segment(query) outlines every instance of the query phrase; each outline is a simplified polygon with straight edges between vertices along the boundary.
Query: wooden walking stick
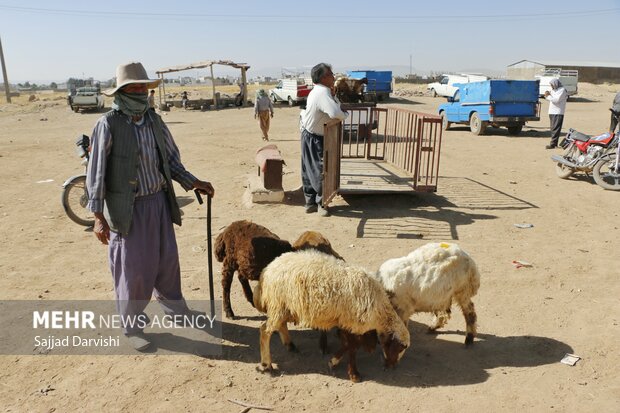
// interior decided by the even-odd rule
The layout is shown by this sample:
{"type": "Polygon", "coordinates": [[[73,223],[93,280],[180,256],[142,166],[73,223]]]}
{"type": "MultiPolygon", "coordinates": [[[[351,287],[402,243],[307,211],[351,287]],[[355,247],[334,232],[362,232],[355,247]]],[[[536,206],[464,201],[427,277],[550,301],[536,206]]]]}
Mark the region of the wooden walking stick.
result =
{"type": "MultiPolygon", "coordinates": [[[[211,317],[214,317],[215,313],[215,305],[214,294],[213,279],[212,256],[212,244],[211,237],[212,239],[211,220],[211,203],[212,197],[208,195],[207,198],[207,242],[208,264],[209,289],[210,303],[211,317]]],[[[199,204],[203,205],[203,200],[201,195],[198,190],[194,190],[197,199],[199,204]]]]}

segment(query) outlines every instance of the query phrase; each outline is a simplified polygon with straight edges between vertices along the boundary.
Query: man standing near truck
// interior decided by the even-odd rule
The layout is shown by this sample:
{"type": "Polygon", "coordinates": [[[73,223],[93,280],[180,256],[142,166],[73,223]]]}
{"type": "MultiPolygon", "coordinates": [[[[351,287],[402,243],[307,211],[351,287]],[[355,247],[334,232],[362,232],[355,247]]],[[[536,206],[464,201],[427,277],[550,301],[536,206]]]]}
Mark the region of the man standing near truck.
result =
{"type": "Polygon", "coordinates": [[[549,107],[548,111],[550,120],[551,138],[551,143],[544,148],[548,149],[553,149],[557,147],[559,138],[561,131],[565,111],[566,103],[568,99],[568,94],[558,79],[551,79],[550,84],[552,91],[545,91],[545,99],[549,101],[549,107]]]}
{"type": "Polygon", "coordinates": [[[324,217],[329,216],[329,211],[322,205],[323,169],[323,142],[324,124],[333,119],[346,120],[347,114],[340,109],[340,104],[333,95],[333,90],[335,79],[331,66],[325,63],[320,63],[312,68],[311,73],[312,80],[315,85],[308,96],[306,110],[302,112],[301,119],[301,167],[302,183],[305,200],[305,213],[317,212],[324,217]]]}

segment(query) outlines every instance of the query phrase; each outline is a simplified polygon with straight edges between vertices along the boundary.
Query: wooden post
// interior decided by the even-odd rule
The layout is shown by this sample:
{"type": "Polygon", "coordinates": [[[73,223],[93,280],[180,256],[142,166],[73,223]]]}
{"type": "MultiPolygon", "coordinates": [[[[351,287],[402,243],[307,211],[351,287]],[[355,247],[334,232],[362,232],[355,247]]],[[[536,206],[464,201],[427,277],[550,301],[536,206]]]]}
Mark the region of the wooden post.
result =
{"type": "Polygon", "coordinates": [[[246,68],[242,66],[241,71],[241,79],[243,87],[242,93],[243,93],[244,102],[243,102],[242,106],[246,107],[249,106],[248,96],[247,91],[246,70],[246,68]]]}
{"type": "Polygon", "coordinates": [[[210,67],[210,71],[212,83],[212,91],[213,99],[214,109],[218,110],[218,105],[215,88],[215,82],[213,72],[213,66],[211,63],[210,67]]]}
{"type": "Polygon", "coordinates": [[[5,64],[1,40],[0,38],[0,58],[3,75],[5,92],[6,96],[6,101],[7,103],[11,103],[10,91],[10,87],[8,81],[8,77],[5,64]]]}
{"type": "Polygon", "coordinates": [[[162,96],[164,96],[164,103],[165,101],[165,91],[164,78],[163,73],[158,74],[160,78],[160,82],[158,90],[159,92],[159,107],[161,111],[162,103],[162,96]]]}

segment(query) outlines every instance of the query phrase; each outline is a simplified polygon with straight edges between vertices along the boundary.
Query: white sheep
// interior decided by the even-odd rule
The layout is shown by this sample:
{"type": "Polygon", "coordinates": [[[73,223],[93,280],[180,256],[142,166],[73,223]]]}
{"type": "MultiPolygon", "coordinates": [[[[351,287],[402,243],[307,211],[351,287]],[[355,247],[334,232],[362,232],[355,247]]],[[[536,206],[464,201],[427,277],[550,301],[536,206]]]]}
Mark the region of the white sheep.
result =
{"type": "Polygon", "coordinates": [[[470,298],[477,294],[480,283],[480,276],[476,265],[472,258],[456,244],[440,243],[429,243],[415,250],[406,256],[389,260],[383,263],[376,274],[377,278],[388,292],[392,303],[397,312],[406,324],[412,314],[418,312],[432,312],[435,316],[434,324],[428,330],[433,331],[444,326],[451,316],[451,305],[454,300],[461,308],[466,322],[466,345],[472,344],[476,333],[476,323],[477,317],[473,303],[470,298]]]}
{"type": "MultiPolygon", "coordinates": [[[[274,260],[263,270],[259,282],[254,291],[254,303],[256,308],[267,315],[267,319],[260,327],[261,370],[265,371],[273,369],[270,351],[270,339],[273,332],[278,332],[284,345],[291,350],[295,349],[288,332],[287,323],[292,322],[301,326],[326,331],[335,327],[360,335],[372,330],[376,330],[384,353],[386,367],[394,366],[398,361],[410,343],[410,335],[405,325],[395,312],[385,290],[369,273],[362,268],[352,266],[332,256],[313,250],[308,250],[284,254],[274,260]]],[[[336,365],[340,360],[331,359],[330,366],[336,365]]]]}

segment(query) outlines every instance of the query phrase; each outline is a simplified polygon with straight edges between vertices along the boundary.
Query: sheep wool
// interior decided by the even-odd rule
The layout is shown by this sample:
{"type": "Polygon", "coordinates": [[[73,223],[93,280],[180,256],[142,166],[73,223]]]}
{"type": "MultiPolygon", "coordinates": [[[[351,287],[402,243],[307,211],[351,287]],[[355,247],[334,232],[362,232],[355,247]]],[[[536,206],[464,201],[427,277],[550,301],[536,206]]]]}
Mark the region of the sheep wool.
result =
{"type": "Polygon", "coordinates": [[[470,344],[475,334],[476,313],[471,298],[477,294],[480,284],[480,275],[474,260],[456,244],[442,243],[429,243],[415,250],[406,256],[388,260],[381,265],[376,275],[377,279],[381,282],[386,290],[391,293],[391,300],[397,312],[405,322],[416,312],[433,312],[437,317],[436,323],[431,329],[442,327],[449,318],[452,301],[456,301],[462,309],[466,320],[467,328],[467,335],[466,344],[470,344]]]}
{"type": "Polygon", "coordinates": [[[409,346],[410,341],[409,330],[393,309],[386,292],[377,280],[373,279],[364,269],[348,265],[343,261],[315,250],[306,250],[281,255],[265,268],[254,292],[254,305],[258,310],[267,314],[267,319],[260,328],[261,370],[267,371],[272,369],[269,341],[273,332],[278,332],[284,345],[292,351],[295,347],[291,341],[287,326],[288,321],[302,326],[326,331],[334,327],[346,330],[354,334],[363,334],[372,330],[376,330],[384,352],[386,367],[394,366],[409,346]]]}
{"type": "Polygon", "coordinates": [[[383,332],[394,329],[395,337],[401,342],[409,346],[409,332],[397,316],[382,286],[362,268],[349,265],[331,256],[311,250],[282,254],[266,267],[254,292],[256,309],[268,314],[270,318],[287,319],[303,327],[327,330],[336,326],[344,328],[355,334],[361,334],[374,329],[383,332]]]}

